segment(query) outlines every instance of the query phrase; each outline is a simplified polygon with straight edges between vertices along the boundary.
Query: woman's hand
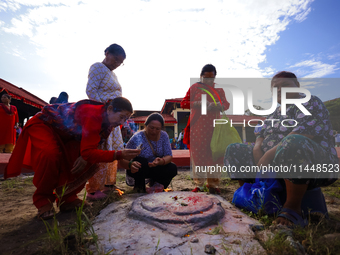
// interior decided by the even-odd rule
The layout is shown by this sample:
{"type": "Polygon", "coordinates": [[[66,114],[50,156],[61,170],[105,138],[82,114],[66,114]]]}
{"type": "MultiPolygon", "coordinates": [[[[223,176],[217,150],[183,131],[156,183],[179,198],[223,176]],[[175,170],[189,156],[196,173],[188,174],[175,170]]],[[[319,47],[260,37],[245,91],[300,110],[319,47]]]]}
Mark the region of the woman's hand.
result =
{"type": "Polygon", "coordinates": [[[130,160],[134,158],[140,154],[141,150],[139,149],[126,149],[122,150],[122,159],[130,160]]]}
{"type": "Polygon", "coordinates": [[[75,174],[82,171],[85,167],[87,163],[81,156],[79,157],[78,157],[75,161],[73,165],[73,169],[72,167],[71,172],[73,174],[75,174]]]}
{"type": "Polygon", "coordinates": [[[133,161],[130,168],[131,172],[131,173],[135,173],[138,172],[141,167],[141,163],[136,161],[133,161]]]}
{"type": "Polygon", "coordinates": [[[157,157],[153,162],[149,163],[148,162],[149,167],[155,167],[159,165],[164,165],[165,161],[164,158],[161,158],[157,157]]]}

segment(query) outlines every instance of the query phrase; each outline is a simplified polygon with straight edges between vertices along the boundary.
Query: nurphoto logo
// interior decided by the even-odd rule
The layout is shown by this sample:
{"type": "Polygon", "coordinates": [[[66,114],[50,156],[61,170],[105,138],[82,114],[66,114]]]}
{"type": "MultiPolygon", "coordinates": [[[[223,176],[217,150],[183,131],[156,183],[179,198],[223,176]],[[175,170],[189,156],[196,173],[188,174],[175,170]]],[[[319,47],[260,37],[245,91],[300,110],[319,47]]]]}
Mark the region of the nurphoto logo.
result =
{"type": "MultiPolygon", "coordinates": [[[[302,105],[311,99],[311,93],[306,89],[302,88],[282,87],[281,90],[281,116],[287,115],[286,114],[287,105],[296,105],[301,111],[305,115],[311,115],[311,113],[302,105]],[[301,98],[287,98],[287,93],[298,93],[305,94],[305,97],[301,98]]],[[[217,85],[216,83],[216,88],[220,88],[227,89],[231,92],[233,99],[234,105],[232,115],[244,115],[244,96],[243,91],[239,88],[235,86],[231,85],[217,85]]],[[[248,108],[250,112],[256,115],[269,115],[273,113],[277,107],[278,102],[277,93],[277,88],[274,86],[272,96],[272,105],[270,109],[259,110],[254,108],[253,103],[253,93],[252,89],[248,89],[247,94],[247,102],[248,108]]],[[[201,114],[206,116],[207,110],[207,95],[202,93],[201,100],[201,114]]],[[[249,123],[257,121],[255,122],[261,121],[263,126],[265,122],[271,122],[272,127],[277,121],[281,121],[279,119],[268,119],[264,120],[258,119],[253,119],[248,121],[248,126],[252,127],[256,127],[249,123]]],[[[293,127],[297,126],[298,122],[292,119],[286,119],[280,122],[282,126],[287,127],[293,127]]],[[[213,124],[214,128],[216,124],[227,124],[229,120],[223,119],[214,119],[213,124]]],[[[230,119],[230,125],[237,124],[243,124],[244,128],[246,125],[246,119],[241,122],[233,123],[230,119]]],[[[211,98],[214,96],[210,94],[211,98]]],[[[216,102],[215,98],[212,99],[216,102]]]]}

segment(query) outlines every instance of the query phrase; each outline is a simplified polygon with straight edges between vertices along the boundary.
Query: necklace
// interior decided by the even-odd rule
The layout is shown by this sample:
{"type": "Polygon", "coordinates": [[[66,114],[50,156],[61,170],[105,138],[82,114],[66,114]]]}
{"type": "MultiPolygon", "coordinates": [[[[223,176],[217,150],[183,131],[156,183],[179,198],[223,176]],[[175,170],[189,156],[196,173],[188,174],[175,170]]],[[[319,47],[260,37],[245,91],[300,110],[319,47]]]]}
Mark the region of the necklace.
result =
{"type": "Polygon", "coordinates": [[[155,141],[151,141],[155,143],[155,149],[152,143],[150,141],[150,139],[149,139],[147,134],[145,130],[144,133],[144,134],[148,142],[153,153],[156,158],[157,156],[157,146],[158,148],[157,144],[160,137],[160,135],[159,135],[157,140],[155,141]]]}

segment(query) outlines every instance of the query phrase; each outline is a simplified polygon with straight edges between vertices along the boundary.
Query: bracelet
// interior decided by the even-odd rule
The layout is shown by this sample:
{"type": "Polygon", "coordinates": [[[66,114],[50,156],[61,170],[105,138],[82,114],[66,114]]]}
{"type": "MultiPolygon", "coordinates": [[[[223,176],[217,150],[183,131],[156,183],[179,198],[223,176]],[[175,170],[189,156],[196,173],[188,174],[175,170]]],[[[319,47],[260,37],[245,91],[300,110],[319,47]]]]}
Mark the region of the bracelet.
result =
{"type": "Polygon", "coordinates": [[[166,159],[162,158],[164,162],[163,165],[165,165],[165,160],[166,159]]]}
{"type": "Polygon", "coordinates": [[[122,158],[122,151],[117,151],[116,156],[116,160],[121,160],[122,158]]]}
{"type": "Polygon", "coordinates": [[[131,159],[128,165],[128,169],[131,170],[131,166],[133,162],[133,160],[131,159]]]}
{"type": "Polygon", "coordinates": [[[114,151],[114,154],[113,161],[116,160],[116,151],[114,151]]]}

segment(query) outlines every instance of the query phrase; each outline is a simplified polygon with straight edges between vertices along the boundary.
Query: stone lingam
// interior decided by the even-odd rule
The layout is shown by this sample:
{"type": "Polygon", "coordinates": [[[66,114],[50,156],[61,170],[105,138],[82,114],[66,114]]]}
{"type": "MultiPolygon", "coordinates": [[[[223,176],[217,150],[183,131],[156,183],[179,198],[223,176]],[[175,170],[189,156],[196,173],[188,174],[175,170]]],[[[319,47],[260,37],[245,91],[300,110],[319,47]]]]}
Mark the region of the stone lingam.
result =
{"type": "Polygon", "coordinates": [[[134,201],[128,216],[132,218],[144,221],[161,229],[170,233],[175,236],[181,237],[185,235],[209,225],[217,224],[220,219],[224,217],[225,211],[221,205],[221,202],[215,197],[207,195],[203,193],[183,192],[164,192],[160,193],[156,193],[141,197],[140,197],[134,201]]]}
{"type": "Polygon", "coordinates": [[[111,204],[101,211],[94,221],[93,227],[99,239],[99,244],[104,253],[117,254],[121,255],[126,254],[146,254],[161,255],[170,254],[174,255],[181,254],[207,254],[207,247],[216,250],[216,254],[265,254],[264,250],[255,238],[254,232],[250,229],[250,225],[259,223],[242,212],[220,196],[204,193],[182,192],[162,192],[148,195],[142,194],[132,194],[124,195],[122,199],[111,204]]]}

